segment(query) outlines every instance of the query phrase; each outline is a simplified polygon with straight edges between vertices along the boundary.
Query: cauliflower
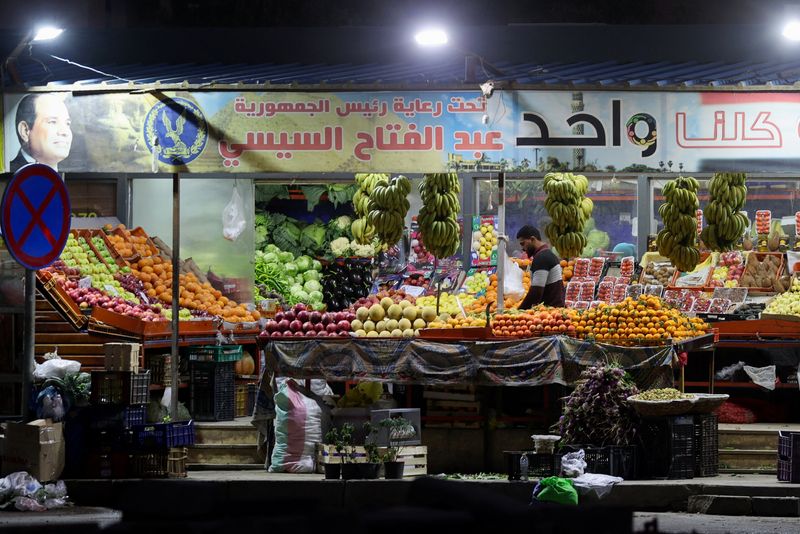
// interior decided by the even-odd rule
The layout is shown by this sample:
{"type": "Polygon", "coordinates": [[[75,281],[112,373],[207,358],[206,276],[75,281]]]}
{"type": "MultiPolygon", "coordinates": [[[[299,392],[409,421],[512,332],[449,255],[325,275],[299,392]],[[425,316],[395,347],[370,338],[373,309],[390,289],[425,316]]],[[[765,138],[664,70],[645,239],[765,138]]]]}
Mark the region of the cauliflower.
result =
{"type": "Polygon", "coordinates": [[[334,240],[330,242],[330,249],[334,256],[340,257],[344,257],[349,256],[351,246],[350,242],[347,237],[341,237],[334,240]]]}
{"type": "Polygon", "coordinates": [[[364,244],[364,245],[357,243],[355,240],[350,243],[350,246],[356,256],[363,257],[370,257],[374,256],[375,252],[375,247],[371,244],[364,244]]]}

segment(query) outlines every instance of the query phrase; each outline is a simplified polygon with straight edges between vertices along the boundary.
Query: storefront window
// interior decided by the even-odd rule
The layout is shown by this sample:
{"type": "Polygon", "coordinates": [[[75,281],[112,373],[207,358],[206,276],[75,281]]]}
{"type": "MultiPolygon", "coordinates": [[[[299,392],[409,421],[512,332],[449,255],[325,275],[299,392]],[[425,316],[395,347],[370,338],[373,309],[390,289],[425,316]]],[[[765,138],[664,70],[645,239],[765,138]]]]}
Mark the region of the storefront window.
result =
{"type": "Polygon", "coordinates": [[[70,197],[73,217],[112,217],[117,216],[117,181],[112,182],[100,180],[78,180],[69,178],[65,181],[70,197]]]}
{"type": "MultiPolygon", "coordinates": [[[[783,230],[789,235],[795,235],[795,214],[800,208],[800,182],[796,180],[749,177],[746,184],[748,189],[745,210],[752,223],[756,210],[771,210],[772,220],[781,219],[783,230]]],[[[665,201],[661,189],[672,178],[655,178],[650,181],[653,203],[653,209],[651,210],[650,233],[654,234],[663,228],[663,223],[658,213],[658,207],[665,201]]],[[[701,209],[709,202],[708,185],[710,177],[698,178],[701,186],[698,195],[701,209]]]]}
{"type": "MultiPolygon", "coordinates": [[[[582,255],[587,257],[598,255],[606,251],[611,251],[618,245],[627,243],[636,246],[637,182],[636,177],[607,177],[589,177],[590,186],[587,195],[594,203],[593,215],[585,227],[588,244],[582,255]]],[[[544,205],[546,195],[542,188],[543,181],[541,177],[521,178],[506,179],[506,232],[510,237],[511,253],[516,254],[518,247],[514,238],[518,229],[527,224],[532,224],[542,229],[550,220],[544,205]]],[[[497,200],[498,190],[497,179],[489,180],[482,178],[477,181],[477,199],[476,214],[492,215],[497,213],[497,200]]]]}
{"type": "MultiPolygon", "coordinates": [[[[253,188],[251,180],[238,180],[238,191],[242,198],[246,223],[243,231],[233,242],[223,237],[223,211],[231,199],[235,180],[227,177],[218,179],[181,178],[180,257],[183,261],[191,258],[201,271],[206,274],[212,284],[218,284],[228,297],[238,302],[252,302],[254,239],[253,208],[253,188]]],[[[172,242],[172,179],[134,179],[132,189],[132,227],[140,226],[151,236],[157,236],[170,247],[172,242]]]]}

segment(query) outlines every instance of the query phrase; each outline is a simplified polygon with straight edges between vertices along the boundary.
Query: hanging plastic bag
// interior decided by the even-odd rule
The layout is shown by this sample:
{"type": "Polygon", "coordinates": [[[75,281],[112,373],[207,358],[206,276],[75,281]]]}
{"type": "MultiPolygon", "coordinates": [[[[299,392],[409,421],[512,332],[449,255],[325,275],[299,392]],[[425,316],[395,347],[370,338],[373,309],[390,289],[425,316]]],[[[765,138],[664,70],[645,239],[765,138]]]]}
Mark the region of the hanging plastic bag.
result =
{"type": "Polygon", "coordinates": [[[525,289],[523,285],[523,271],[516,262],[512,261],[509,256],[505,255],[504,260],[503,286],[504,296],[513,298],[515,300],[519,300],[525,296],[525,289]]]}
{"type": "Polygon", "coordinates": [[[774,365],[758,368],[745,365],[744,370],[754,383],[766,389],[771,391],[775,389],[776,379],[776,366],[774,365]]]}
{"type": "Polygon", "coordinates": [[[573,484],[572,480],[558,477],[549,477],[541,479],[534,490],[533,497],[537,500],[543,502],[549,502],[566,505],[578,505],[578,494],[573,484]]]}
{"type": "Polygon", "coordinates": [[[231,199],[224,209],[222,214],[223,228],[223,234],[224,238],[231,241],[235,241],[242,233],[245,227],[246,223],[244,212],[244,206],[242,198],[238,191],[238,184],[234,183],[233,191],[231,199]]]}

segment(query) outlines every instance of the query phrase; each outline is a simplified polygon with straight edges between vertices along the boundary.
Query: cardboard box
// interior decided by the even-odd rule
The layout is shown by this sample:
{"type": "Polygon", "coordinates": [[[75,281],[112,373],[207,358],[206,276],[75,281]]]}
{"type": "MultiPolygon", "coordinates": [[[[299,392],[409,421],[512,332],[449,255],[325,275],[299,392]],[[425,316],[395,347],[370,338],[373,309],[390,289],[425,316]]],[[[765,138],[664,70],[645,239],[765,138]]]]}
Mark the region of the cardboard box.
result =
{"type": "Polygon", "coordinates": [[[139,364],[140,344],[132,343],[104,343],[105,355],[105,370],[110,371],[127,371],[138,372],[139,364]]]}
{"type": "Polygon", "coordinates": [[[26,471],[41,482],[58,480],[64,468],[65,460],[65,444],[63,436],[63,427],[61,422],[54,423],[50,420],[44,420],[40,419],[27,424],[8,422],[4,442],[2,468],[3,476],[19,471],[26,471]]]}

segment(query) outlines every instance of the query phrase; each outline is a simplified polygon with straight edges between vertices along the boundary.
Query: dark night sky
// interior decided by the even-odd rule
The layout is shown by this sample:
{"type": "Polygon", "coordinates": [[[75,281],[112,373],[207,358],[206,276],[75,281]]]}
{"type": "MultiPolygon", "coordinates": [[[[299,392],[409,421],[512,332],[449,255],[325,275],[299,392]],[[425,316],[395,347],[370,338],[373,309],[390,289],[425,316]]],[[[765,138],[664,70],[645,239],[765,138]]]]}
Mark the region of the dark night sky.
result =
{"type": "Polygon", "coordinates": [[[485,1],[453,0],[148,0],[0,0],[0,27],[10,29],[30,24],[48,15],[60,18],[65,25],[75,28],[142,27],[280,26],[392,26],[418,19],[439,19],[450,25],[491,25],[537,23],[673,24],[771,23],[784,17],[786,7],[797,3],[784,0],[498,0],[485,1]]]}

